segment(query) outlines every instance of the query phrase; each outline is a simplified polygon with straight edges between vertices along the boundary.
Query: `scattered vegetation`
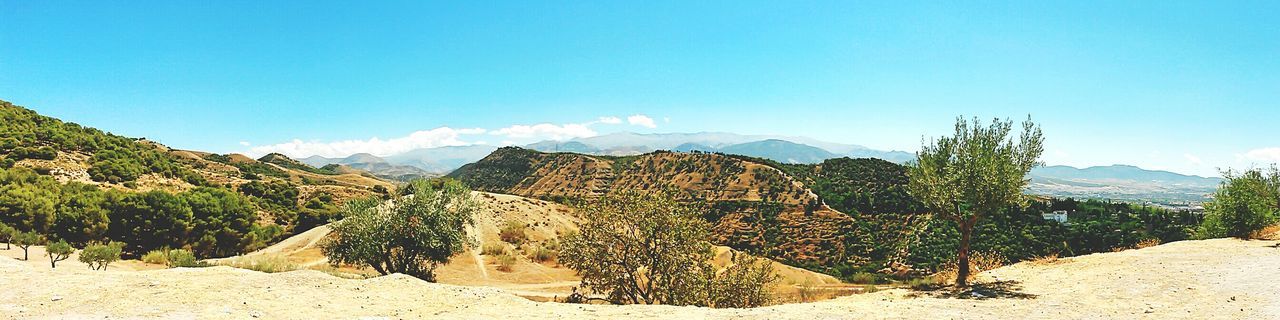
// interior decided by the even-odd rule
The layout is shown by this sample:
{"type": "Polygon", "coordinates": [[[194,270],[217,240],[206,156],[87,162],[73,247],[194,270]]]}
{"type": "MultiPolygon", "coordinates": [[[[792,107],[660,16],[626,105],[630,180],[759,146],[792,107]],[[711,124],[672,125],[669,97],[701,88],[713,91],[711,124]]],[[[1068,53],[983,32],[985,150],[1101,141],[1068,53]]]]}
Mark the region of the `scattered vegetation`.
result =
{"type": "Polygon", "coordinates": [[[740,307],[760,305],[770,300],[769,291],[764,288],[776,280],[771,274],[771,265],[761,262],[735,259],[736,265],[718,276],[715,267],[709,264],[712,253],[707,224],[694,207],[676,201],[672,193],[645,193],[634,191],[621,191],[587,203],[578,211],[583,222],[578,233],[569,234],[564,238],[559,258],[561,263],[582,275],[582,287],[607,296],[606,301],[617,304],[660,304],[723,307],[740,307]]]}
{"type": "Polygon", "coordinates": [[[1212,201],[1206,204],[1204,221],[1197,233],[1202,238],[1232,237],[1246,239],[1259,236],[1259,231],[1276,222],[1280,215],[1280,170],[1273,166],[1270,171],[1265,173],[1260,170],[1251,170],[1240,173],[1228,171],[1223,174],[1226,179],[1215,194],[1212,201]]]}
{"type": "Polygon", "coordinates": [[[298,265],[292,262],[285,256],[277,254],[263,254],[259,255],[252,255],[235,258],[220,264],[232,267],[251,270],[268,273],[274,273],[292,271],[301,269],[298,265]]]}
{"type": "Polygon", "coordinates": [[[527,225],[523,223],[512,221],[507,221],[500,230],[499,235],[502,240],[517,246],[524,244],[528,239],[526,231],[527,225]]]}
{"type": "Polygon", "coordinates": [[[123,246],[122,243],[115,242],[107,244],[92,244],[84,248],[79,254],[78,261],[87,264],[91,270],[105,270],[110,263],[120,260],[123,246]]]}
{"type": "Polygon", "coordinates": [[[508,250],[508,246],[506,244],[498,243],[491,243],[489,244],[484,244],[482,247],[482,254],[485,255],[494,256],[507,254],[508,250]]]}
{"type": "Polygon", "coordinates": [[[514,270],[514,266],[516,262],[516,257],[508,252],[504,252],[504,253],[496,256],[497,266],[498,270],[506,272],[510,272],[514,270]]]}
{"type": "Polygon", "coordinates": [[[184,249],[174,249],[162,248],[147,252],[141,259],[143,262],[151,264],[161,264],[170,268],[185,267],[199,267],[204,265],[199,263],[193,253],[184,249]]]}
{"type": "Polygon", "coordinates": [[[20,232],[13,236],[12,240],[14,244],[23,250],[23,261],[29,260],[29,248],[34,245],[38,245],[44,242],[44,238],[38,234],[33,232],[20,232]]]}
{"type": "Polygon", "coordinates": [[[434,270],[438,264],[447,262],[450,257],[461,252],[469,245],[464,228],[473,223],[473,216],[478,207],[469,190],[460,183],[450,179],[433,180],[416,180],[409,183],[402,191],[405,195],[385,203],[378,197],[349,202],[343,212],[345,219],[334,223],[332,227],[334,236],[322,243],[322,250],[333,264],[347,264],[370,267],[382,274],[401,273],[434,282],[434,270]]]}
{"type": "Polygon", "coordinates": [[[46,255],[50,258],[51,268],[56,268],[56,263],[68,259],[75,250],[72,246],[65,241],[59,240],[60,241],[48,244],[46,248],[46,255]]]}
{"type": "MultiPolygon", "coordinates": [[[[974,251],[968,260],[970,272],[967,275],[969,279],[965,279],[965,284],[973,280],[976,275],[982,272],[992,270],[1006,265],[1008,261],[1005,257],[996,252],[974,251]]],[[[937,282],[942,283],[954,282],[959,283],[957,278],[960,274],[960,269],[956,262],[952,261],[942,266],[942,270],[932,276],[937,282]]]]}

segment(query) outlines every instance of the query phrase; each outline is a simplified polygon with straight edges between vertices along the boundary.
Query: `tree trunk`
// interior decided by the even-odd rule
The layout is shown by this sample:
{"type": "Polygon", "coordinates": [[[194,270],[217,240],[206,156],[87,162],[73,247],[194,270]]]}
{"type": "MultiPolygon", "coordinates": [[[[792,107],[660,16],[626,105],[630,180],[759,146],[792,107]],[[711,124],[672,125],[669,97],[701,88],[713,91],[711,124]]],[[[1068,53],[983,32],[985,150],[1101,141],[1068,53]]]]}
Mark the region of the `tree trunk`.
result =
{"type": "Polygon", "coordinates": [[[51,269],[56,268],[56,261],[58,261],[54,259],[53,256],[50,256],[51,265],[51,269]]]}
{"type": "Polygon", "coordinates": [[[971,236],[973,228],[972,224],[962,222],[959,226],[961,237],[957,261],[957,273],[955,285],[961,288],[968,287],[967,279],[970,273],[969,253],[971,236]]]}

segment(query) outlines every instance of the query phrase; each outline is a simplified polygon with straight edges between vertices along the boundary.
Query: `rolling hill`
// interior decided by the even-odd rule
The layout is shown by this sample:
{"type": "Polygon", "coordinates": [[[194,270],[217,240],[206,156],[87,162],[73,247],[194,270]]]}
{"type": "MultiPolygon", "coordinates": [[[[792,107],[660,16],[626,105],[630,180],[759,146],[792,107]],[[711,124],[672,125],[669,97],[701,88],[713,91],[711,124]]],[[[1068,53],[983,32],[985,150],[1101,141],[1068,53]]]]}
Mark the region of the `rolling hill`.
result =
{"type": "Polygon", "coordinates": [[[1149,170],[1127,165],[1113,165],[1091,167],[1082,169],[1066,166],[1052,166],[1036,168],[1030,173],[1031,183],[1028,188],[1028,193],[1060,197],[1095,198],[1142,202],[1200,203],[1209,200],[1212,193],[1216,190],[1222,179],[1179,174],[1167,171],[1149,170]]]}
{"type": "MultiPolygon", "coordinates": [[[[825,204],[823,198],[806,187],[806,181],[831,183],[831,175],[849,172],[819,165],[786,165],[748,157],[706,153],[655,152],[641,155],[621,157],[599,156],[570,153],[546,153],[515,147],[505,147],[497,150],[480,161],[465,166],[448,175],[470,185],[477,190],[564,202],[590,198],[624,189],[655,191],[670,187],[683,191],[685,199],[706,205],[708,209],[704,217],[712,223],[717,244],[766,256],[797,266],[806,266],[821,270],[851,263],[862,265],[872,260],[881,260],[885,254],[863,245],[872,235],[854,233],[857,226],[852,215],[835,210],[825,204]]],[[[854,200],[845,200],[849,191],[845,189],[840,203],[869,202],[878,196],[867,190],[854,200]]],[[[881,160],[859,159],[850,162],[877,161],[893,168],[901,167],[881,160]]],[[[882,212],[864,208],[868,218],[882,212]]],[[[891,222],[899,228],[905,227],[899,222],[891,222]]],[[[870,180],[854,177],[860,181],[870,180]]]]}

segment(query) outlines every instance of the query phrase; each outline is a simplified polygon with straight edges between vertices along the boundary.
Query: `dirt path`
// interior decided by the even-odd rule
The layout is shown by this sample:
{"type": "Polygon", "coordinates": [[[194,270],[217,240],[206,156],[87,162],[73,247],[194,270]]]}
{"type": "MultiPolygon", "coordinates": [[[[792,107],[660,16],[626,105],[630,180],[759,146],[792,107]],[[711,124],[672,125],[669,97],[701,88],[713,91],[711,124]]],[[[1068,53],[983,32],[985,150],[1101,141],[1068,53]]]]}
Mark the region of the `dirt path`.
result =
{"type": "Polygon", "coordinates": [[[135,271],[119,268],[106,271],[91,271],[74,261],[65,261],[56,269],[48,269],[47,260],[17,261],[14,251],[0,251],[0,298],[0,318],[24,319],[61,318],[174,318],[243,319],[247,318],[296,319],[381,317],[392,318],[526,318],[551,319],[609,318],[810,319],[816,318],[901,319],[1280,319],[1280,252],[1275,241],[1218,240],[1184,241],[1143,249],[1070,258],[1047,264],[1020,264],[983,273],[987,299],[949,297],[941,293],[921,293],[899,289],[845,297],[821,302],[735,310],[658,306],[603,306],[532,302],[500,289],[433,284],[398,275],[362,280],[339,279],[314,270],[267,274],[224,267],[135,271]]]}

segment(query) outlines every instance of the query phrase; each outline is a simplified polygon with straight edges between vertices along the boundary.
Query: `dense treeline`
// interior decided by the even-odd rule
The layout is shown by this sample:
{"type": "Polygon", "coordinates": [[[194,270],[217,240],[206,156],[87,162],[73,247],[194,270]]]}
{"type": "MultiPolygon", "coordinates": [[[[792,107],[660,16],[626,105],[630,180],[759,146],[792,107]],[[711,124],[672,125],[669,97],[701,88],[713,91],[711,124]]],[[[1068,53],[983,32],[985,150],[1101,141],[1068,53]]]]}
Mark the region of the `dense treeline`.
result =
{"type": "Polygon", "coordinates": [[[281,225],[257,223],[260,200],[225,189],[200,187],[179,194],[157,191],[139,193],[101,189],[95,186],[72,182],[64,184],[25,168],[0,169],[0,222],[14,227],[21,231],[32,231],[80,246],[93,242],[104,243],[110,241],[125,243],[125,253],[135,255],[161,247],[188,248],[202,257],[226,256],[260,248],[285,233],[281,225]]]}

